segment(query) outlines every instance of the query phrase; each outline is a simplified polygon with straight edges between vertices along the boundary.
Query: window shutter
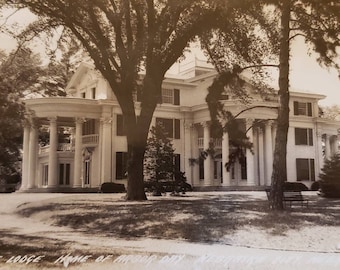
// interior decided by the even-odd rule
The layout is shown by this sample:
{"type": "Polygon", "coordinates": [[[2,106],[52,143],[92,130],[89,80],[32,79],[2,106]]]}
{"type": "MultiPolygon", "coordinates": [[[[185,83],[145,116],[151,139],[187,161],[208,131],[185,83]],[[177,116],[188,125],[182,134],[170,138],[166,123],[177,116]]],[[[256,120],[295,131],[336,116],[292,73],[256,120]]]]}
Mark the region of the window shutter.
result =
{"type": "Polygon", "coordinates": [[[312,116],[312,103],[308,102],[307,105],[307,114],[308,116],[312,116]]]}
{"type": "Polygon", "coordinates": [[[313,144],[313,129],[308,129],[309,141],[309,145],[312,146],[313,144]]]}
{"type": "Polygon", "coordinates": [[[175,133],[174,135],[175,139],[180,139],[180,120],[178,119],[174,119],[175,127],[175,133]]]}
{"type": "Polygon", "coordinates": [[[310,172],[311,176],[310,174],[310,179],[311,181],[315,181],[315,164],[314,159],[310,159],[310,172]]]}
{"type": "Polygon", "coordinates": [[[294,101],[294,115],[299,115],[298,108],[298,102],[296,101],[294,101]]]}
{"type": "Polygon", "coordinates": [[[178,89],[174,89],[174,105],[180,105],[180,90],[178,89]]]}
{"type": "Polygon", "coordinates": [[[124,136],[125,131],[124,133],[123,117],[122,115],[117,115],[116,121],[117,119],[116,128],[116,135],[119,136],[124,136]]]}
{"type": "Polygon", "coordinates": [[[174,154],[174,163],[175,167],[174,169],[175,173],[179,173],[181,171],[180,168],[180,154],[174,154]]]}
{"type": "Polygon", "coordinates": [[[122,176],[123,158],[123,153],[121,152],[116,152],[116,179],[120,179],[124,178],[122,176]]]}

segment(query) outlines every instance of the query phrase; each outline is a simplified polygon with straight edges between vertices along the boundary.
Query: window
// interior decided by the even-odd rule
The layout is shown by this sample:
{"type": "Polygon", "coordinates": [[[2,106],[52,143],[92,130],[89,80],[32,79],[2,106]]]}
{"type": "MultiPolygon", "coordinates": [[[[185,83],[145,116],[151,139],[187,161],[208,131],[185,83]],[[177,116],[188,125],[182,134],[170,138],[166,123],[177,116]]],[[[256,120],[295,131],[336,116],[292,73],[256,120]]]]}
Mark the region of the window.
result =
{"type": "Polygon", "coordinates": [[[119,180],[126,178],[127,170],[127,152],[116,152],[116,179],[119,180]]]}
{"type": "Polygon", "coordinates": [[[86,98],[86,93],[84,92],[82,92],[81,95],[82,98],[86,98]]]}
{"type": "Polygon", "coordinates": [[[312,146],[313,144],[313,130],[308,128],[295,128],[295,145],[308,145],[312,146]]]}
{"type": "Polygon", "coordinates": [[[308,102],[300,102],[294,101],[294,115],[301,115],[308,116],[312,116],[312,103],[308,102]]]}
{"type": "Polygon", "coordinates": [[[156,125],[162,125],[164,128],[169,138],[180,139],[180,120],[178,119],[170,119],[160,118],[156,118],[156,125]]]}
{"type": "Polygon", "coordinates": [[[180,90],[178,89],[162,89],[162,103],[177,105],[180,105],[180,90]]]}
{"type": "Polygon", "coordinates": [[[42,184],[43,186],[47,186],[48,184],[48,165],[43,165],[43,170],[42,177],[43,175],[42,184]]]}
{"type": "Polygon", "coordinates": [[[297,177],[297,181],[315,181],[315,170],[314,159],[302,159],[298,158],[300,159],[296,159],[296,167],[297,177]]]}
{"type": "Polygon", "coordinates": [[[70,183],[70,164],[68,163],[64,163],[66,164],[59,164],[59,185],[69,185],[70,183]]]}
{"type": "Polygon", "coordinates": [[[95,125],[95,119],[87,119],[86,122],[83,123],[83,135],[85,135],[96,134],[95,125]]]}

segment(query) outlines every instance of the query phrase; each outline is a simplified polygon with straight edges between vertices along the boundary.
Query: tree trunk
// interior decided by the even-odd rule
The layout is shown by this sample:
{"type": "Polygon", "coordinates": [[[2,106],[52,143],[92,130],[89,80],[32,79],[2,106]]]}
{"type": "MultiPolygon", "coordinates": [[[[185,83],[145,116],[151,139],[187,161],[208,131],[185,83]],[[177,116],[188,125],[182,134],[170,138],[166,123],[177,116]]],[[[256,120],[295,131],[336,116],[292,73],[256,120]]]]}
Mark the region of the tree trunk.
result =
{"type": "Polygon", "coordinates": [[[134,111],[125,111],[124,120],[126,119],[127,127],[128,159],[127,171],[128,175],[126,200],[147,200],[144,189],[144,176],[143,172],[144,158],[149,130],[153,115],[158,101],[158,97],[161,93],[161,87],[164,74],[152,76],[146,75],[143,81],[143,90],[144,94],[143,98],[147,100],[147,106],[143,106],[144,102],[142,101],[140,116],[136,117],[134,111]]]}
{"type": "Polygon", "coordinates": [[[279,106],[277,122],[277,132],[275,140],[275,146],[273,164],[273,170],[271,187],[270,198],[270,205],[273,210],[283,210],[283,189],[284,183],[287,179],[287,168],[286,164],[287,144],[287,139],[289,124],[289,65],[290,51],[289,38],[290,30],[289,26],[290,18],[290,0],[283,0],[282,3],[281,26],[280,51],[279,88],[279,106]]]}
{"type": "Polygon", "coordinates": [[[145,194],[144,187],[143,163],[144,159],[145,147],[132,146],[128,151],[129,155],[128,166],[128,176],[126,200],[146,200],[147,198],[145,194]]]}

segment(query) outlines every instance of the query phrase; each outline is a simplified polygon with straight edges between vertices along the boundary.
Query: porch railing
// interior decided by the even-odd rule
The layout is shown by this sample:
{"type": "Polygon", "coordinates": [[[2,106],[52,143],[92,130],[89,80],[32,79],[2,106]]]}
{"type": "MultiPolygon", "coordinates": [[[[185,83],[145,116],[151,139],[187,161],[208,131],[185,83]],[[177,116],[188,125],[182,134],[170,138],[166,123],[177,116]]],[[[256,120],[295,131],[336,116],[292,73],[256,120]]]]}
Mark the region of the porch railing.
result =
{"type": "MultiPolygon", "coordinates": [[[[210,143],[212,143],[214,147],[219,148],[223,147],[222,146],[222,139],[216,138],[211,138],[210,141],[210,143]]],[[[198,147],[203,148],[204,146],[204,138],[198,138],[198,147]]]]}
{"type": "Polygon", "coordinates": [[[82,143],[85,144],[98,144],[99,142],[99,134],[93,134],[89,135],[86,135],[82,136],[82,143]]]}

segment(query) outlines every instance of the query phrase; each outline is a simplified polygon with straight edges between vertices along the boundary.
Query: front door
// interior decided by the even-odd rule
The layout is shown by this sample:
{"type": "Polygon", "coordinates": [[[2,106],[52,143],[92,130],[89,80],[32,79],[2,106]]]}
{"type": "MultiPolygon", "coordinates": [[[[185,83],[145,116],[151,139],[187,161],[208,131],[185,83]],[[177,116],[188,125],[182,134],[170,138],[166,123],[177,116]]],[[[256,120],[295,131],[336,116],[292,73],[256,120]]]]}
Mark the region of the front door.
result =
{"type": "Polygon", "coordinates": [[[84,178],[83,176],[84,183],[85,188],[86,186],[90,186],[90,182],[91,170],[91,163],[90,158],[89,160],[85,160],[84,165],[84,178]]]}

